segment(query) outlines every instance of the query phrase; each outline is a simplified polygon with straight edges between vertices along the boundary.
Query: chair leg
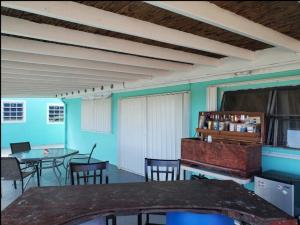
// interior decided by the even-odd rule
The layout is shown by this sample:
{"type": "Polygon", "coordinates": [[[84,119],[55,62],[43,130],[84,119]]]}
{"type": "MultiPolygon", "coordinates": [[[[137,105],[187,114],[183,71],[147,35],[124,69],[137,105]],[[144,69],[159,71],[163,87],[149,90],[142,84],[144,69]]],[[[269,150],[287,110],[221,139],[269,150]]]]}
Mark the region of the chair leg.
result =
{"type": "Polygon", "coordinates": [[[149,214],[146,214],[146,224],[150,223],[149,222],[149,214]]]}
{"type": "Polygon", "coordinates": [[[114,225],[118,224],[116,222],[116,217],[115,214],[112,218],[112,224],[114,225]]]}
{"type": "Polygon", "coordinates": [[[22,195],[24,192],[24,185],[23,178],[21,179],[22,189],[22,195]]]}
{"type": "Polygon", "coordinates": [[[142,225],[142,214],[140,212],[138,215],[138,225],[142,225]]]}
{"type": "MultiPolygon", "coordinates": [[[[35,166],[37,177],[37,182],[39,188],[40,186],[40,181],[39,172],[38,165],[35,166]]],[[[34,175],[34,174],[33,173],[33,175],[34,175]]]]}
{"type": "Polygon", "coordinates": [[[16,180],[12,181],[14,182],[14,188],[17,189],[17,187],[16,180]]]}
{"type": "Polygon", "coordinates": [[[42,176],[42,161],[40,161],[40,168],[39,175],[42,176]]]}
{"type": "Polygon", "coordinates": [[[69,177],[69,165],[67,165],[66,170],[66,174],[65,183],[66,185],[69,177]]]}

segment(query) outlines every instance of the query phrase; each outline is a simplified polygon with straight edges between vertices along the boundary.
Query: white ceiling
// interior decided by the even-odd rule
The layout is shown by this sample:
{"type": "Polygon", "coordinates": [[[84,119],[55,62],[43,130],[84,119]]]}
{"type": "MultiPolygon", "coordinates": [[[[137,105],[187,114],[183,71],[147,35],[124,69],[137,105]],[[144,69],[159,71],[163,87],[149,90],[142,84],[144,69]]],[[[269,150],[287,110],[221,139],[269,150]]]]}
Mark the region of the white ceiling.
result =
{"type": "Polygon", "coordinates": [[[69,97],[94,93],[109,92],[114,92],[183,83],[218,79],[239,76],[248,76],[261,73],[294,69],[300,69],[300,41],[225,10],[209,2],[150,2],[148,3],[162,8],[227,30],[274,46],[273,48],[257,51],[252,51],[202,37],[132,18],[73,2],[59,1],[40,2],[26,1],[2,1],[1,5],[5,7],[72,22],[171,44],[224,55],[228,57],[219,59],[146,44],[49,25],[1,15],[1,97],[69,97]]]}

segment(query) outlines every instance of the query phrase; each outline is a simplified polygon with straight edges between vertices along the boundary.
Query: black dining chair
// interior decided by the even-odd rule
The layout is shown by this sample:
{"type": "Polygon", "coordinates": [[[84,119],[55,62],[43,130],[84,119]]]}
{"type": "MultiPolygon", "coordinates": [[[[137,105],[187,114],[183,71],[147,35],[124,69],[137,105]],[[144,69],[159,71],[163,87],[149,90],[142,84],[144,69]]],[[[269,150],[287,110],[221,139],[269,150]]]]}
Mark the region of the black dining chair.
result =
{"type": "Polygon", "coordinates": [[[96,142],[92,147],[90,153],[82,154],[78,153],[71,157],[67,164],[66,169],[66,178],[65,183],[67,183],[68,175],[69,171],[70,163],[91,163],[100,162],[100,161],[93,158],[92,159],[92,155],[97,146],[96,142]]]}
{"type": "Polygon", "coordinates": [[[10,146],[12,154],[18,153],[26,151],[30,151],[31,149],[31,147],[30,142],[21,142],[17,143],[10,143],[10,146]]]}
{"type": "MultiPolygon", "coordinates": [[[[146,182],[159,181],[172,181],[179,180],[180,178],[180,160],[173,160],[155,159],[145,158],[145,180],[146,182]]],[[[150,215],[165,215],[165,213],[150,213],[152,214],[147,213],[146,216],[146,221],[145,225],[159,225],[154,223],[150,223],[150,215]]],[[[138,225],[142,225],[142,214],[138,214],[138,225]]]]}
{"type": "MultiPolygon", "coordinates": [[[[25,169],[31,169],[29,170],[23,170],[26,168],[21,169],[20,164],[17,158],[13,157],[1,157],[1,180],[14,180],[12,181],[20,180],[22,184],[22,193],[23,193],[28,183],[33,176],[38,170],[38,166],[37,165],[28,167],[25,169]],[[28,177],[29,176],[30,176],[26,183],[24,185],[24,179],[28,177]]],[[[40,186],[39,176],[37,176],[38,187],[39,186],[40,186]]]]}
{"type": "MultiPolygon", "coordinates": [[[[88,184],[95,184],[100,183],[98,184],[103,184],[104,180],[107,185],[109,183],[109,179],[106,173],[104,177],[104,172],[108,167],[108,161],[104,161],[106,162],[88,163],[75,163],[71,162],[70,165],[70,169],[71,185],[81,185],[80,179],[81,180],[83,180],[83,184],[87,185],[88,184]],[[92,182],[89,182],[89,178],[92,178],[92,182]],[[96,181],[99,180],[99,182],[96,181]],[[76,173],[76,178],[75,176],[76,173]]],[[[113,225],[116,225],[116,216],[112,215],[110,215],[106,217],[106,223],[107,225],[110,219],[111,219],[113,225]]]]}

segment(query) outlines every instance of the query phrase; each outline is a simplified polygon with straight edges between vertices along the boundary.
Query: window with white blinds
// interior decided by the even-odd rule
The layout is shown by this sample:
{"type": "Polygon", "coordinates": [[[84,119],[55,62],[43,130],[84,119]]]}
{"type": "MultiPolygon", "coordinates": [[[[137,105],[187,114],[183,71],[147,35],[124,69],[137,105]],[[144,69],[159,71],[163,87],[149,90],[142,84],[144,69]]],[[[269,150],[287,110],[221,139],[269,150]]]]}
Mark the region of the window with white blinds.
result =
{"type": "Polygon", "coordinates": [[[105,133],[110,133],[111,131],[111,98],[99,99],[101,98],[97,99],[83,99],[81,105],[81,128],[86,131],[98,132],[105,133]]]}

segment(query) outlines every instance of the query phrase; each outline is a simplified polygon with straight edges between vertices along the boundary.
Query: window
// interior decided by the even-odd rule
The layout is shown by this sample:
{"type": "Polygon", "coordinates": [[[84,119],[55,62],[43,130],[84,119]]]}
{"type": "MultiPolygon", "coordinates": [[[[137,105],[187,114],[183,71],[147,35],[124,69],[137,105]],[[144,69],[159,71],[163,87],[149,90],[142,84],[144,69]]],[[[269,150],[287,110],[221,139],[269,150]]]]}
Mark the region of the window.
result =
{"type": "Polygon", "coordinates": [[[1,122],[4,123],[23,123],[26,121],[25,102],[26,101],[10,100],[4,100],[2,101],[1,102],[1,122]]]}
{"type": "Polygon", "coordinates": [[[111,131],[111,98],[99,99],[101,98],[97,99],[91,99],[87,100],[87,99],[82,100],[81,109],[81,128],[84,130],[88,131],[97,132],[110,133],[111,131]]]}
{"type": "Polygon", "coordinates": [[[267,130],[265,143],[269,145],[278,146],[297,148],[300,148],[300,86],[299,86],[276,87],[270,88],[246,90],[232,91],[228,91],[224,93],[222,101],[221,111],[246,111],[253,112],[258,111],[266,113],[267,130]]]}
{"type": "Polygon", "coordinates": [[[50,124],[57,124],[64,123],[64,105],[62,104],[56,103],[52,103],[54,104],[48,104],[47,109],[47,123],[50,124]]]}

